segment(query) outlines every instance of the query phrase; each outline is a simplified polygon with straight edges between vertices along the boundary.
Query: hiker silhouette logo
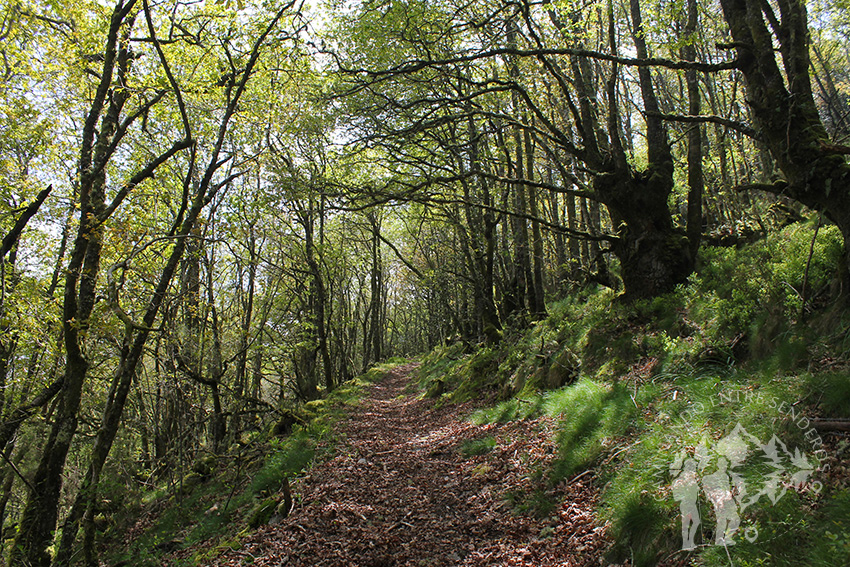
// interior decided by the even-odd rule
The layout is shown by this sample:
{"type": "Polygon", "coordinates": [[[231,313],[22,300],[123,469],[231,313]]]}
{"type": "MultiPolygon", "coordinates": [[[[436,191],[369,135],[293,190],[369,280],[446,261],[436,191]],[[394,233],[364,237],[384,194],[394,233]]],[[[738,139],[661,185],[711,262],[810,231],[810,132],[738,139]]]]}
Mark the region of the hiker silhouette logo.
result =
{"type": "MultiPolygon", "coordinates": [[[[821,490],[820,482],[811,480],[816,466],[805,453],[796,448],[792,451],[774,434],[766,443],[751,434],[738,422],[729,434],[711,444],[701,443],[690,451],[682,451],[669,466],[672,497],[679,503],[681,519],[682,551],[696,549],[698,528],[706,519],[700,513],[700,494],[708,503],[715,522],[713,545],[732,546],[742,524],[742,513],[764,498],[774,505],[786,494],[789,488],[801,489],[805,486],[817,493],[821,490]]],[[[757,526],[753,523],[743,530],[743,537],[752,543],[758,536],[757,526]]]]}

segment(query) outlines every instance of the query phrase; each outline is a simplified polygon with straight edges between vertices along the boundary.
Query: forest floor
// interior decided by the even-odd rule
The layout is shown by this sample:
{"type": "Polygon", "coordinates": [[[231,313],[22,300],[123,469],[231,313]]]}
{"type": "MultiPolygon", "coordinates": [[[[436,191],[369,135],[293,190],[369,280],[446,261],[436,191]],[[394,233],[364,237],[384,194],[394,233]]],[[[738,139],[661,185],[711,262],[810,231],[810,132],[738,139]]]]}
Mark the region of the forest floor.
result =
{"type": "Polygon", "coordinates": [[[221,555],[210,565],[377,566],[499,565],[558,566],[598,565],[608,543],[605,526],[598,523],[593,512],[598,493],[589,474],[552,487],[546,485],[542,474],[555,458],[552,418],[539,418],[501,424],[473,425],[468,418],[473,406],[466,404],[438,404],[433,400],[419,399],[411,387],[415,367],[410,365],[392,370],[384,380],[371,387],[359,405],[340,426],[342,435],[333,457],[317,464],[292,485],[295,503],[288,517],[262,528],[243,539],[241,548],[221,555]]]}

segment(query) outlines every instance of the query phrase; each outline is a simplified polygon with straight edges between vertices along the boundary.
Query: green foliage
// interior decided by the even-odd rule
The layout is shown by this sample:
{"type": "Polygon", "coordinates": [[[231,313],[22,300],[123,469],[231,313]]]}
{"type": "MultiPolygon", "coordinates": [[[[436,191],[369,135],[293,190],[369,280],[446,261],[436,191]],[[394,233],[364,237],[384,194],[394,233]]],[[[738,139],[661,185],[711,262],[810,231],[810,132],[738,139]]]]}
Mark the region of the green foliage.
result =
{"type": "MultiPolygon", "coordinates": [[[[829,567],[848,564],[850,560],[850,491],[844,489],[827,496],[816,505],[794,493],[787,494],[774,505],[761,507],[751,519],[751,523],[757,530],[757,537],[751,542],[744,538],[739,538],[734,549],[735,564],[747,567],[766,565],[778,567],[791,567],[802,564],[814,567],[829,567]]],[[[706,567],[720,567],[729,563],[723,548],[708,548],[701,558],[706,567]]]]}
{"type": "Polygon", "coordinates": [[[470,354],[465,354],[465,346],[459,342],[450,346],[438,347],[424,357],[418,372],[419,385],[426,393],[430,392],[437,395],[447,394],[450,401],[465,401],[495,390],[501,382],[498,372],[504,352],[499,348],[482,347],[470,354]]]}
{"type": "Polygon", "coordinates": [[[271,494],[278,492],[285,478],[298,474],[306,468],[312,461],[315,455],[315,440],[305,431],[297,431],[282,441],[273,438],[270,444],[271,451],[262,467],[253,477],[250,487],[250,492],[256,495],[271,494]]]}
{"type": "Polygon", "coordinates": [[[418,370],[418,375],[419,385],[421,389],[426,390],[434,380],[440,379],[455,384],[459,377],[457,372],[457,368],[464,357],[464,344],[457,342],[449,346],[438,346],[429,353],[424,356],[418,370]]]}
{"type": "Polygon", "coordinates": [[[271,497],[259,501],[249,515],[246,521],[248,527],[256,529],[268,523],[277,508],[279,501],[277,498],[271,497]]]}
{"type": "Polygon", "coordinates": [[[681,292],[693,320],[699,322],[701,330],[709,341],[725,341],[739,333],[747,334],[752,342],[775,339],[786,329],[787,321],[794,319],[801,311],[803,292],[809,301],[824,295],[838,273],[841,264],[842,244],[840,232],[835,226],[821,226],[815,240],[813,225],[795,223],[761,241],[742,248],[707,248],[702,251],[701,267],[689,286],[681,292]],[[809,251],[814,240],[814,246],[810,261],[809,251]]]}
{"type": "Polygon", "coordinates": [[[635,406],[627,390],[619,386],[607,387],[600,383],[587,379],[583,379],[576,384],[551,393],[547,397],[543,406],[544,412],[548,415],[561,417],[557,434],[559,455],[551,475],[553,481],[557,482],[585,469],[598,459],[605,451],[610,450],[625,433],[632,423],[635,412],[635,406]]]}
{"type": "Polygon", "coordinates": [[[496,390],[500,384],[498,373],[500,362],[503,353],[499,348],[482,347],[465,359],[457,370],[465,377],[450,396],[453,401],[465,401],[496,390]]]}
{"type": "MultiPolygon", "coordinates": [[[[405,354],[462,329],[465,338],[428,354],[420,370],[421,388],[442,403],[482,398],[491,406],[471,416],[477,422],[556,416],[558,457],[549,476],[554,483],[601,462],[613,468],[604,500],[613,525],[636,563],[650,562],[669,522],[666,508],[644,497],[675,451],[671,432],[691,444],[716,436],[728,423],[739,422],[763,436],[774,424],[752,416],[777,416],[768,399],[807,400],[826,415],[845,416],[850,410],[846,375],[839,372],[798,376],[805,363],[828,364],[850,352],[850,322],[834,325],[841,347],[817,334],[834,320],[816,318],[842,266],[842,237],[837,227],[798,222],[742,248],[705,248],[690,283],[662,297],[626,305],[611,290],[582,292],[549,306],[549,316],[526,327],[484,330],[488,345],[477,349],[468,336],[487,258],[500,258],[485,289],[504,294],[518,255],[509,253],[520,217],[512,217],[517,184],[476,176],[481,183],[469,183],[467,173],[504,177],[520,171],[513,162],[526,105],[552,118],[525,151],[530,175],[561,151],[544,145],[569,139],[576,130],[563,101],[588,99],[568,81],[561,93],[539,88],[553,78],[533,57],[474,58],[504,48],[506,23],[517,17],[514,3],[491,6],[427,2],[329,2],[330,14],[315,33],[337,56],[315,59],[301,37],[310,12],[288,14],[268,37],[246,91],[234,90],[233,80],[249,76],[247,57],[274,3],[220,0],[152,6],[153,27],[180,30],[180,41],[133,41],[133,65],[116,75],[109,93],[128,93],[118,139],[100,138],[113,158],[104,170],[108,199],[132,188],[120,207],[110,209],[99,266],[117,281],[105,290],[105,273],[86,273],[99,282],[93,316],[72,324],[84,332],[89,375],[65,485],[71,497],[91,451],[91,416],[102,415],[119,349],[128,342],[117,306],[133,321],[145,312],[168,255],[182,241],[194,243],[164,301],[143,361],[111,459],[120,477],[104,474],[99,490],[111,507],[135,509],[134,500],[161,507],[154,528],[134,545],[131,561],[158,565],[158,545],[186,545],[224,535],[229,542],[257,499],[272,499],[285,479],[301,474],[338,435],[335,425],[369,382],[387,372],[384,365],[327,393],[317,386],[323,372],[344,378],[369,363],[368,338],[405,354]],[[242,449],[213,465],[175,471],[176,485],[140,496],[123,483],[143,466],[155,470],[148,446],[159,433],[178,430],[181,457],[209,449],[200,423],[212,403],[203,379],[189,388],[173,354],[186,352],[219,390],[224,412],[239,411],[243,395],[266,401],[286,398],[294,382],[301,398],[325,397],[297,410],[303,422],[285,440],[270,440],[259,430],[246,434],[242,449]],[[184,179],[222,182],[189,241],[174,236],[191,197],[184,179]],[[178,154],[138,187],[132,174],[184,133],[191,126],[194,149],[178,154]],[[687,428],[670,427],[695,400],[709,401],[724,387],[766,395],[747,399],[734,410],[715,404],[689,414],[687,428]],[[218,123],[225,102],[242,96],[230,125],[218,123]],[[210,159],[226,168],[210,178],[195,168],[210,159]],[[498,238],[484,243],[481,229],[492,213],[498,238]],[[379,74],[326,72],[334,62],[379,74]],[[188,305],[194,265],[200,294],[188,305]],[[165,423],[172,413],[186,419],[186,428],[165,423]],[[231,458],[241,468],[233,477],[224,462],[231,458]],[[405,188],[403,203],[393,201],[393,190],[405,188]],[[380,90],[359,82],[379,77],[380,90]],[[526,97],[511,99],[508,82],[526,97]],[[171,407],[175,391],[186,405],[171,407]],[[746,372],[728,366],[750,361],[746,372]],[[439,59],[464,63],[443,68],[439,59]]],[[[60,2],[2,3],[6,84],[0,95],[0,175],[0,222],[4,233],[47,179],[57,187],[21,241],[17,266],[7,265],[0,283],[0,348],[4,353],[2,406],[9,412],[62,372],[61,301],[45,295],[55,265],[58,279],[71,251],[59,235],[75,233],[79,210],[79,133],[100,77],[110,6],[102,2],[60,2]]],[[[549,6],[566,27],[533,24],[549,10],[532,10],[521,26],[539,31],[537,47],[570,43],[601,46],[604,10],[560,0],[549,6]]],[[[650,44],[672,51],[727,34],[721,26],[705,26],[690,38],[680,33],[683,4],[646,2],[644,31],[650,44]]],[[[714,189],[768,172],[738,165],[752,142],[730,143],[706,127],[707,146],[729,158],[705,185],[714,189]]],[[[739,200],[711,190],[705,214],[744,227],[739,200]]],[[[566,195],[529,188],[531,216],[556,217],[566,195]]],[[[676,188],[668,204],[680,210],[687,196],[680,142],[674,141],[676,188]]],[[[847,535],[829,525],[823,547],[809,546],[814,556],[841,555],[847,535]]],[[[737,86],[706,82],[713,104],[726,109],[741,96],[737,86]]],[[[584,231],[618,232],[608,223],[619,215],[598,214],[579,210],[584,231]]],[[[638,171],[647,169],[646,139],[636,122],[629,159],[638,171]]],[[[20,433],[18,446],[40,446],[45,420],[31,420],[20,433]]],[[[843,56],[817,54],[814,67],[831,70],[844,91],[843,56]]],[[[844,16],[815,1],[817,21],[845,25],[844,16]]],[[[490,437],[460,447],[467,457],[493,449],[490,437]]],[[[575,163],[564,162],[547,184],[569,183],[575,163]]],[[[559,243],[547,227],[543,237],[546,262],[559,243]]],[[[7,509],[14,520],[23,490],[18,482],[7,509]]],[[[812,43],[846,53],[837,35],[812,43]]],[[[612,4],[612,22],[628,21],[620,4],[612,4]]],[[[140,13],[128,37],[147,33],[140,13]]],[[[20,466],[31,477],[35,457],[31,453],[20,466]]],[[[823,507],[835,518],[842,501],[823,507]]],[[[659,69],[659,85],[675,76],[659,69]]],[[[789,519],[803,503],[789,503],[789,519]]]]}
{"type": "Polygon", "coordinates": [[[483,438],[468,440],[461,445],[460,450],[461,454],[468,458],[468,457],[482,455],[492,451],[497,445],[497,441],[493,436],[488,436],[483,438]]]}
{"type": "MultiPolygon", "coordinates": [[[[739,424],[760,440],[767,441],[774,435],[779,436],[789,447],[811,452],[811,442],[795,422],[798,405],[819,382],[805,376],[778,376],[769,370],[758,371],[739,369],[724,372],[707,368],[697,371],[663,376],[668,385],[663,396],[652,396],[651,414],[641,413],[648,418],[638,425],[639,435],[617,459],[615,466],[601,471],[604,483],[602,515],[612,522],[617,543],[611,556],[617,560],[634,557],[635,564],[653,565],[659,549],[675,550],[681,543],[679,536],[679,516],[669,489],[671,481],[670,465],[685,452],[702,443],[710,444],[728,433],[739,424]]],[[[773,506],[763,500],[749,508],[743,519],[747,526],[756,521],[760,535],[755,543],[746,542],[742,531],[736,539],[734,551],[735,564],[759,565],[758,560],[768,557],[801,557],[801,548],[809,530],[837,518],[832,511],[820,517],[809,498],[790,490],[773,506]]],[[[750,486],[761,486],[774,470],[769,462],[750,459],[739,470],[742,480],[750,486]]],[[[708,547],[701,556],[706,565],[728,565],[728,559],[723,548],[708,547]]],[[[702,531],[703,543],[712,538],[710,504],[702,500],[703,520],[702,531]]],[[[650,399],[637,400],[641,408],[650,399]]],[[[795,564],[780,561],[772,564],[795,564]]]]}
{"type": "Polygon", "coordinates": [[[635,567],[645,567],[655,565],[660,555],[674,545],[668,529],[674,515],[671,509],[652,499],[643,492],[637,492],[630,495],[621,503],[621,507],[611,529],[617,542],[608,554],[617,560],[629,558],[635,567]]]}
{"type": "Polygon", "coordinates": [[[634,403],[626,390],[620,386],[608,387],[599,382],[584,378],[575,384],[537,396],[512,398],[489,409],[476,410],[470,418],[476,424],[510,421],[540,415],[560,418],[556,440],[559,448],[559,453],[554,468],[550,473],[550,480],[556,483],[592,464],[607,449],[633,425],[635,410],[634,403]]]}
{"type": "Polygon", "coordinates": [[[850,376],[844,371],[829,371],[811,375],[808,380],[808,389],[811,393],[808,402],[818,404],[822,413],[826,417],[834,417],[841,418],[850,415],[850,376]]]}
{"type": "Polygon", "coordinates": [[[471,416],[470,420],[477,425],[488,423],[503,423],[515,420],[525,419],[536,416],[540,414],[544,397],[539,395],[529,396],[530,397],[520,396],[514,397],[499,403],[491,408],[484,408],[476,410],[471,416]]]}
{"type": "MultiPolygon", "coordinates": [[[[615,301],[610,291],[566,299],[550,306],[550,316],[525,330],[507,328],[503,343],[465,355],[460,346],[431,353],[423,366],[423,383],[449,377],[456,390],[481,381],[482,369],[499,382],[506,399],[471,413],[475,424],[509,421],[543,415],[556,417],[557,457],[545,476],[553,484],[593,467],[602,488],[601,517],[610,523],[616,543],[609,552],[612,560],[651,566],[680,547],[679,510],[670,492],[672,462],[702,443],[710,445],[739,425],[763,442],[776,435],[790,447],[811,452],[811,441],[797,422],[808,410],[803,402],[818,406],[824,416],[845,416],[850,410],[846,371],[840,370],[815,373],[801,371],[800,362],[818,355],[832,361],[834,345],[848,326],[821,308],[837,273],[841,255],[840,236],[832,226],[820,227],[810,262],[808,255],[816,227],[798,223],[744,248],[709,248],[703,251],[701,267],[688,284],[664,296],[627,305],[615,301]],[[580,354],[580,378],[573,384],[546,392],[537,380],[566,349],[580,354]],[[809,327],[794,325],[803,308],[801,296],[805,279],[809,327]]],[[[843,489],[822,494],[820,498],[790,490],[774,507],[762,501],[747,510],[745,522],[759,522],[760,536],[753,544],[738,536],[734,564],[759,565],[767,558],[779,565],[792,565],[804,556],[814,565],[829,565],[833,556],[847,563],[849,498],[843,489]]],[[[775,470],[766,462],[747,461],[740,478],[752,486],[762,486],[775,470]]],[[[699,564],[728,565],[725,549],[704,545],[699,564]]],[[[711,542],[712,506],[701,499],[705,515],[700,542],[711,542]]],[[[533,499],[508,495],[517,508],[534,512],[533,499]]]]}
{"type": "Polygon", "coordinates": [[[820,510],[816,511],[816,525],[812,526],[813,530],[811,534],[822,535],[822,537],[815,537],[810,543],[812,549],[813,565],[846,564],[850,564],[850,490],[845,489],[829,497],[820,510]]]}
{"type": "Polygon", "coordinates": [[[237,547],[244,528],[255,528],[267,522],[275,511],[285,479],[297,477],[310,467],[319,454],[316,449],[321,441],[323,451],[333,451],[335,425],[346,415],[346,409],[358,403],[364,387],[381,379],[400,362],[379,364],[364,375],[341,384],[327,398],[306,404],[300,411],[306,418],[306,426],[295,425],[292,434],[282,438],[257,439],[232,456],[236,462],[243,462],[237,469],[211,466],[211,462],[200,459],[194,466],[214,475],[209,481],[206,476],[193,470],[193,485],[182,490],[177,497],[169,497],[169,490],[157,490],[142,496],[146,508],[161,508],[150,527],[123,552],[115,555],[114,560],[132,560],[134,565],[147,566],[161,565],[163,552],[205,542],[206,551],[199,551],[193,556],[191,564],[203,565],[220,550],[237,547]]]}

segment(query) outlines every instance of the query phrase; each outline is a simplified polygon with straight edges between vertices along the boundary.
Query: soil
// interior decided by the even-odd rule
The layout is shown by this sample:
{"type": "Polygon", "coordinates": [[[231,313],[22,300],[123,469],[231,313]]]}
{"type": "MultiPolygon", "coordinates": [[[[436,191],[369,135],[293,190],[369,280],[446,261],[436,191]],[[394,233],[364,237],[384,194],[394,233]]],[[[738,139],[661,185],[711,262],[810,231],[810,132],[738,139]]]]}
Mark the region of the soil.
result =
{"type": "Polygon", "coordinates": [[[350,418],[340,424],[343,439],[330,459],[320,463],[291,485],[295,503],[289,516],[261,528],[244,539],[240,549],[226,552],[210,564],[222,566],[240,565],[343,566],[374,567],[463,565],[570,566],[599,565],[608,542],[606,527],[597,521],[594,510],[598,495],[591,474],[582,474],[556,486],[547,483],[545,473],[557,457],[553,438],[556,422],[548,417],[498,424],[474,425],[469,421],[471,404],[440,404],[409,392],[414,366],[398,367],[368,391],[361,404],[350,412],[350,418]]]}

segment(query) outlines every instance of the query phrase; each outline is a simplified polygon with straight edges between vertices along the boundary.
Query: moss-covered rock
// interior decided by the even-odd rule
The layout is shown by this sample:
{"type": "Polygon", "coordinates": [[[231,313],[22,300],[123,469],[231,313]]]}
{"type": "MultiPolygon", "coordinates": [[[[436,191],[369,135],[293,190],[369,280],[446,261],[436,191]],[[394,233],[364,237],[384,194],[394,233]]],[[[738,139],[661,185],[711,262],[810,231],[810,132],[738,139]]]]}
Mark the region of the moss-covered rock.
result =
{"type": "Polygon", "coordinates": [[[545,386],[549,389],[557,389],[574,382],[578,378],[580,369],[580,360],[570,349],[565,348],[552,358],[546,377],[545,386]]]}
{"type": "Polygon", "coordinates": [[[203,475],[193,471],[184,476],[180,485],[180,493],[185,496],[191,493],[196,488],[204,482],[205,478],[203,475]]]}
{"type": "Polygon", "coordinates": [[[198,458],[192,465],[192,472],[196,473],[205,479],[210,477],[212,475],[216,468],[217,463],[215,455],[208,454],[198,458]]]}
{"type": "Polygon", "coordinates": [[[326,411],[329,405],[327,399],[317,399],[305,403],[301,408],[307,419],[308,420],[316,417],[326,411]]]}
{"type": "Polygon", "coordinates": [[[278,507],[280,500],[278,497],[271,497],[259,501],[248,516],[247,522],[250,527],[255,529],[268,523],[278,507]]]}
{"type": "Polygon", "coordinates": [[[279,420],[275,424],[272,429],[272,435],[276,437],[284,437],[290,435],[295,425],[304,425],[304,420],[293,412],[291,411],[284,411],[279,420]]]}
{"type": "Polygon", "coordinates": [[[484,327],[483,331],[488,345],[495,345],[500,343],[503,337],[502,331],[492,324],[488,324],[484,327]]]}

